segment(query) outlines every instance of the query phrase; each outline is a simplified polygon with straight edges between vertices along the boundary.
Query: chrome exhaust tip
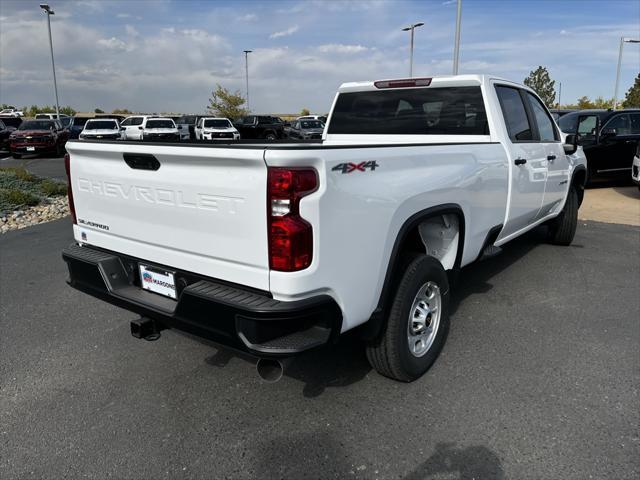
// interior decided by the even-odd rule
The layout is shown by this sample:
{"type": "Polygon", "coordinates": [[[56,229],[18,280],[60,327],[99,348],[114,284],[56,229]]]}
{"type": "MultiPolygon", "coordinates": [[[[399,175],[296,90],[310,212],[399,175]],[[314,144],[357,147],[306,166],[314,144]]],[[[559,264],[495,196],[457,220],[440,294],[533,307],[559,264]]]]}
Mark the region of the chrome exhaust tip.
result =
{"type": "Polygon", "coordinates": [[[282,362],[278,360],[274,359],[269,359],[261,358],[257,361],[256,368],[257,372],[261,379],[269,383],[276,383],[282,378],[284,370],[284,366],[282,362]]]}

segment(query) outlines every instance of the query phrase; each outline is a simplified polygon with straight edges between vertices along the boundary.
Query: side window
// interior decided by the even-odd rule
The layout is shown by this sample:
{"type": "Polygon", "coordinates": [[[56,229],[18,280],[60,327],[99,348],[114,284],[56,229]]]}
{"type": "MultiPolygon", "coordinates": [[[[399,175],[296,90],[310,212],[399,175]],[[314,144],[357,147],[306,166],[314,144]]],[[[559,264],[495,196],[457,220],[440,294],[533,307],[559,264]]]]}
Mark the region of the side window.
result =
{"type": "Polygon", "coordinates": [[[632,114],[630,115],[631,125],[631,134],[636,135],[640,134],[640,114],[632,114]]]}
{"type": "Polygon", "coordinates": [[[552,142],[557,140],[557,134],[552,120],[548,115],[546,110],[540,101],[535,96],[526,91],[526,95],[535,118],[539,133],[540,141],[545,142],[552,142]]]}
{"type": "Polygon", "coordinates": [[[616,130],[617,135],[627,135],[631,134],[631,129],[630,122],[628,113],[615,116],[606,123],[603,128],[616,130]]]}
{"type": "Polygon", "coordinates": [[[572,114],[568,114],[563,116],[559,118],[558,124],[562,132],[570,134],[576,134],[577,130],[579,116],[572,114]]]}
{"type": "Polygon", "coordinates": [[[511,141],[525,141],[533,139],[532,132],[523,102],[518,89],[510,87],[496,86],[497,93],[501,106],[511,141]]]}
{"type": "Polygon", "coordinates": [[[597,126],[597,116],[593,115],[589,115],[585,116],[580,116],[577,127],[577,132],[580,137],[595,137],[596,130],[597,126]]]}
{"type": "Polygon", "coordinates": [[[121,126],[125,126],[123,127],[129,126],[131,125],[131,121],[133,121],[129,118],[122,121],[121,126]]]}
{"type": "Polygon", "coordinates": [[[131,125],[135,126],[139,126],[143,124],[143,117],[135,117],[131,119],[131,125]]]}

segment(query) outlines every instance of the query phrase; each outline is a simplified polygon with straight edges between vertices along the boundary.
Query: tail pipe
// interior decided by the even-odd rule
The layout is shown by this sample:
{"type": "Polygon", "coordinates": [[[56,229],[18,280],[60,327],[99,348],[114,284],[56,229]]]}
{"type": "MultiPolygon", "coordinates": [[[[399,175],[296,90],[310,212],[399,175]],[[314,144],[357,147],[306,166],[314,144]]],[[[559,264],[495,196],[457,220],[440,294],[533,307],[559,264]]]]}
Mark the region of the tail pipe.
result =
{"type": "Polygon", "coordinates": [[[286,369],[293,359],[291,358],[276,359],[270,358],[261,358],[257,360],[256,369],[259,376],[262,380],[268,383],[276,383],[281,379],[286,369]]]}

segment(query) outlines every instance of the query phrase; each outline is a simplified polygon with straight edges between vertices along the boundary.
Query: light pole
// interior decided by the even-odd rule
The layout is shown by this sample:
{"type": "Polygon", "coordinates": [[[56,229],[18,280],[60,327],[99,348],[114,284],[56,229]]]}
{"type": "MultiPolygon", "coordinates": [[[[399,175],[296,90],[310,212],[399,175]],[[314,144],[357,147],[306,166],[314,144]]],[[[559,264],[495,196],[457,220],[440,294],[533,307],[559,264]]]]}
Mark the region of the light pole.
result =
{"type": "Polygon", "coordinates": [[[617,68],[616,80],[615,84],[614,97],[613,109],[615,110],[617,107],[618,92],[619,84],[619,80],[621,69],[622,56],[623,48],[624,43],[640,43],[640,40],[636,39],[627,38],[621,37],[620,41],[619,54],[617,68]]]}
{"type": "Polygon", "coordinates": [[[412,72],[413,68],[413,60],[414,38],[414,32],[415,28],[425,25],[423,22],[417,22],[419,23],[412,24],[402,29],[402,31],[411,31],[410,38],[410,62],[409,77],[413,76],[412,72]]]}
{"type": "Polygon", "coordinates": [[[248,54],[253,52],[250,50],[244,50],[245,56],[245,65],[246,87],[246,97],[247,109],[250,113],[249,98],[249,87],[248,66],[248,54]]]}
{"type": "Polygon", "coordinates": [[[57,86],[54,58],[52,42],[51,28],[50,21],[50,16],[55,14],[48,4],[40,4],[40,8],[46,13],[47,17],[47,22],[49,39],[51,56],[52,67],[53,73],[54,89],[56,102],[56,117],[59,121],[60,118],[59,113],[59,106],[57,86]]]}
{"type": "Polygon", "coordinates": [[[454,47],[453,70],[453,75],[457,75],[458,73],[459,54],[460,42],[461,18],[462,0],[457,0],[457,7],[456,26],[455,43],[454,47]]]}

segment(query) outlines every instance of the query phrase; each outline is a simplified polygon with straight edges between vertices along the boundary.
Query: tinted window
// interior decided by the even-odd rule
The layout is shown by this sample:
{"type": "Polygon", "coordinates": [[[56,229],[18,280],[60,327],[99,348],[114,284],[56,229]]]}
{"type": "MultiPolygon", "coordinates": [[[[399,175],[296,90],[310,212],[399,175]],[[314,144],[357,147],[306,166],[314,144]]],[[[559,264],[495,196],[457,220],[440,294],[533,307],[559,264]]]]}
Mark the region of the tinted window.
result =
{"type": "Polygon", "coordinates": [[[131,121],[130,125],[134,126],[138,126],[142,125],[144,119],[142,118],[144,117],[134,117],[130,119],[131,121]]]}
{"type": "Polygon", "coordinates": [[[631,132],[630,120],[628,114],[623,114],[621,115],[617,115],[610,119],[603,128],[612,129],[616,130],[617,135],[629,135],[631,132]]]}
{"type": "Polygon", "coordinates": [[[121,122],[121,126],[131,126],[132,124],[132,120],[133,119],[129,118],[121,122]]]}
{"type": "Polygon", "coordinates": [[[55,129],[55,125],[54,121],[48,120],[34,120],[32,121],[28,121],[24,122],[20,125],[19,130],[48,130],[53,127],[55,129]]]}
{"type": "Polygon", "coordinates": [[[149,119],[146,124],[146,128],[174,128],[174,124],[172,120],[166,119],[149,119]]]}
{"type": "Polygon", "coordinates": [[[35,119],[48,119],[52,117],[48,114],[36,114],[35,119]]]}
{"type": "Polygon", "coordinates": [[[0,129],[4,129],[6,128],[5,124],[1,121],[0,122],[0,129]]]}
{"type": "Polygon", "coordinates": [[[329,128],[329,133],[336,134],[440,134],[483,135],[489,133],[481,91],[479,87],[447,87],[443,88],[419,88],[388,90],[381,90],[340,94],[337,100],[329,128]]]}
{"type": "Polygon", "coordinates": [[[571,133],[575,134],[577,130],[578,120],[579,115],[568,114],[563,116],[559,118],[558,124],[561,130],[565,133],[571,133]]]}
{"type": "Polygon", "coordinates": [[[597,115],[586,115],[581,117],[580,115],[577,127],[577,132],[580,136],[584,137],[591,136],[595,136],[598,119],[597,115]]]}
{"type": "Polygon", "coordinates": [[[541,102],[533,95],[528,92],[526,94],[533,112],[538,129],[540,141],[547,142],[551,142],[556,140],[556,135],[555,128],[552,121],[541,102]]]}
{"type": "Polygon", "coordinates": [[[499,99],[511,141],[523,141],[532,140],[532,132],[523,102],[518,89],[509,87],[497,86],[496,89],[499,99]]]}
{"type": "Polygon", "coordinates": [[[256,117],[254,116],[247,116],[249,117],[245,117],[242,119],[242,123],[247,124],[254,124],[255,120],[256,117]]]}
{"type": "Polygon", "coordinates": [[[218,120],[210,119],[208,120],[204,120],[204,127],[213,128],[227,128],[231,127],[230,123],[226,120],[218,120]]]}
{"type": "Polygon", "coordinates": [[[303,129],[319,129],[324,128],[324,126],[322,122],[315,120],[304,120],[300,122],[303,129]]]}
{"type": "Polygon", "coordinates": [[[640,134],[640,114],[632,114],[630,115],[631,121],[631,134],[640,134]]]}
{"type": "Polygon", "coordinates": [[[85,126],[86,131],[87,130],[110,129],[117,129],[116,121],[107,121],[101,120],[99,121],[88,121],[85,126]]]}

